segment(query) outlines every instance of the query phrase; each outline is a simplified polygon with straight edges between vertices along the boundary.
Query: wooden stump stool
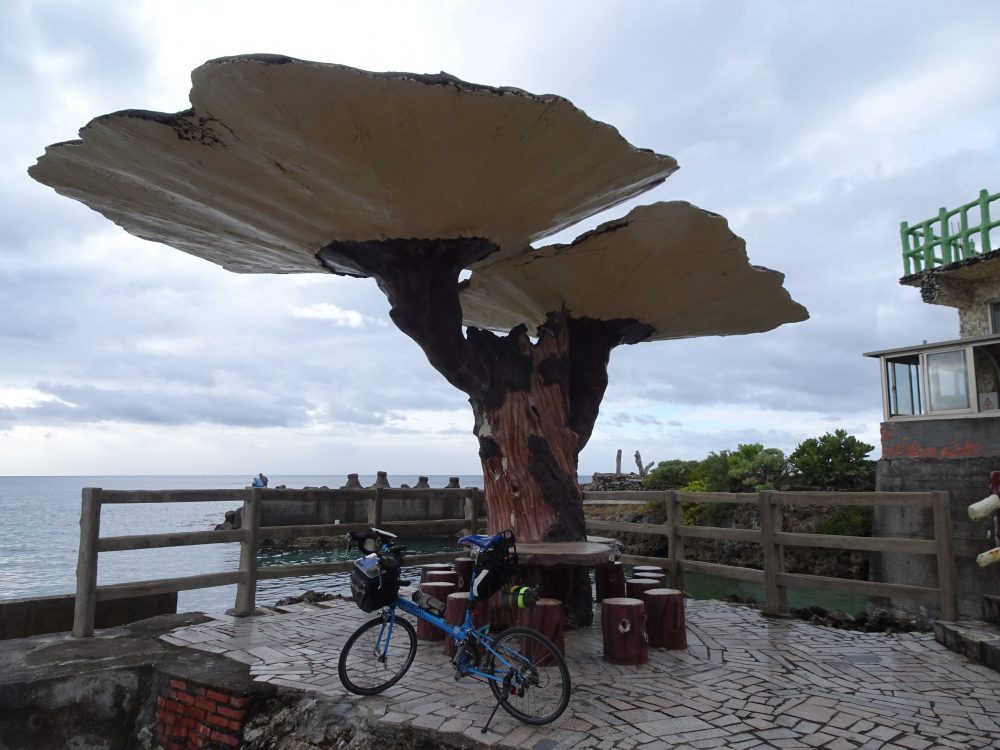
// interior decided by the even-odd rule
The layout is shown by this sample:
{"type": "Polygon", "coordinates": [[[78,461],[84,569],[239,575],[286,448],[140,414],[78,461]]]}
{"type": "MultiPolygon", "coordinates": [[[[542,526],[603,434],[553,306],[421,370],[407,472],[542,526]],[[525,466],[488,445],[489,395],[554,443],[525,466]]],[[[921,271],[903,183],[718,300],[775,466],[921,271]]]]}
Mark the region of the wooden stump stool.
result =
{"type": "Polygon", "coordinates": [[[473,562],[472,557],[465,556],[454,559],[454,569],[458,577],[457,585],[459,591],[468,591],[470,587],[470,583],[473,569],[473,562]]]}
{"type": "Polygon", "coordinates": [[[658,581],[660,587],[666,586],[666,574],[642,571],[640,572],[633,573],[633,578],[640,578],[644,579],[646,578],[658,581]]]}
{"type": "Polygon", "coordinates": [[[662,588],[662,584],[658,581],[654,579],[644,578],[630,578],[625,580],[626,588],[626,597],[641,600],[644,592],[651,589],[658,588],[662,588]]]}
{"type": "MultiPolygon", "coordinates": [[[[446,603],[449,595],[455,591],[455,586],[453,583],[441,582],[426,582],[420,584],[420,590],[426,593],[444,603],[446,603]]],[[[445,636],[443,631],[423,620],[418,620],[417,627],[417,636],[418,640],[423,640],[436,641],[443,640],[445,636]]]]}
{"type": "Polygon", "coordinates": [[[426,576],[431,571],[451,571],[452,567],[446,563],[433,563],[422,565],[421,568],[420,583],[426,582],[426,576]]]}
{"type": "MultiPolygon", "coordinates": [[[[451,625],[461,625],[464,621],[469,595],[468,591],[456,591],[448,595],[444,619],[451,625]]],[[[473,613],[472,623],[475,628],[480,627],[488,622],[483,603],[477,603],[476,609],[473,613]]],[[[455,641],[451,638],[445,635],[443,653],[450,657],[454,654],[455,641]]]]}
{"type": "Polygon", "coordinates": [[[639,566],[632,566],[632,576],[635,577],[639,573],[643,572],[660,573],[664,573],[664,569],[659,566],[648,566],[643,565],[639,566]]]}
{"type": "Polygon", "coordinates": [[[600,602],[607,598],[624,597],[626,593],[624,567],[622,562],[616,561],[613,565],[595,568],[594,572],[596,592],[596,600],[600,602]]]}
{"type": "Polygon", "coordinates": [[[601,604],[602,610],[601,616],[604,653],[604,660],[614,664],[635,665],[646,663],[648,656],[647,636],[645,629],[645,605],[641,600],[627,597],[606,598],[601,604]]]}
{"type": "Polygon", "coordinates": [[[645,591],[642,596],[646,607],[646,626],[649,646],[675,650],[687,648],[684,602],[682,591],[665,588],[655,588],[645,591]]]}
{"type": "Polygon", "coordinates": [[[428,570],[424,576],[424,582],[446,582],[455,584],[457,590],[462,590],[458,588],[458,574],[451,570],[428,570]]]}
{"type": "MultiPolygon", "coordinates": [[[[564,613],[561,600],[550,598],[540,598],[534,607],[518,610],[517,626],[533,628],[552,641],[561,654],[565,654],[564,626],[565,622],[564,613]]],[[[554,663],[551,657],[545,652],[533,653],[532,645],[537,646],[536,642],[532,641],[528,643],[522,643],[523,654],[539,666],[549,666],[554,663]]]]}

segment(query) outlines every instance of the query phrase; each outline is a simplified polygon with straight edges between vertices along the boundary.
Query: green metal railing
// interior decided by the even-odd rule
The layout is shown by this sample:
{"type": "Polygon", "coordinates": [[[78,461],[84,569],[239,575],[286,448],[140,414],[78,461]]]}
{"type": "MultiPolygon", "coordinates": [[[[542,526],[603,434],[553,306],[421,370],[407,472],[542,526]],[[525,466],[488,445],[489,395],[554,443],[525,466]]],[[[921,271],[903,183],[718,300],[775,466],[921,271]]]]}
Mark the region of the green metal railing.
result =
{"type": "Polygon", "coordinates": [[[937,216],[926,220],[912,227],[905,221],[901,223],[901,237],[903,249],[904,275],[909,275],[991,252],[990,231],[1000,225],[1000,219],[991,220],[990,204],[1000,199],[1000,193],[991,195],[986,189],[980,191],[978,199],[952,210],[941,208],[937,216]],[[979,224],[969,226],[969,212],[975,209],[979,210],[979,224]],[[951,225],[956,216],[958,220],[957,228],[951,225]],[[978,248],[974,237],[979,234],[978,248]]]}

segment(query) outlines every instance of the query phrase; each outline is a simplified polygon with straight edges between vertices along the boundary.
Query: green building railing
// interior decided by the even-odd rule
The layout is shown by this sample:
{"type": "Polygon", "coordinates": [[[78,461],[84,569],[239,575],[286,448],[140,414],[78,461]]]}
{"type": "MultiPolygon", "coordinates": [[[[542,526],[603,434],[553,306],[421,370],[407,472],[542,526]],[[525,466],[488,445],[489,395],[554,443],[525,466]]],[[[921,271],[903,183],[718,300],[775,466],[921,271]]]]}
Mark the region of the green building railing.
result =
{"type": "Polygon", "coordinates": [[[937,216],[919,223],[912,227],[905,221],[901,223],[901,236],[903,251],[904,275],[909,275],[991,252],[990,231],[1000,225],[1000,219],[991,220],[990,205],[1000,198],[1000,193],[991,194],[985,189],[980,191],[978,199],[952,210],[940,209],[937,216]],[[979,213],[979,224],[969,226],[969,213],[976,209],[979,213]],[[953,226],[953,221],[957,216],[957,226],[953,226]],[[978,248],[975,238],[979,236],[978,248]]]}

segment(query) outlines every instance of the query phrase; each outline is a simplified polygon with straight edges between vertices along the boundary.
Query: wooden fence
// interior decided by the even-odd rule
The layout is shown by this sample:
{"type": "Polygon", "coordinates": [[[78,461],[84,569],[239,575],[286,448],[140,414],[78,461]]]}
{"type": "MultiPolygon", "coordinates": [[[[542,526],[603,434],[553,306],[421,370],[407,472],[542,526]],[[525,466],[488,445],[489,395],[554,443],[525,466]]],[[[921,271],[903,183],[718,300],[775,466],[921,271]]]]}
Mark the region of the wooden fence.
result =
{"type": "MultiPolygon", "coordinates": [[[[86,488],[83,494],[73,636],[92,636],[97,601],[237,584],[234,614],[246,615],[255,611],[257,580],[350,571],[352,561],[301,565],[257,566],[257,550],[261,540],[343,535],[347,530],[364,531],[373,525],[411,537],[415,535],[444,534],[481,528],[484,499],[480,489],[275,490],[271,489],[126,491],[86,488]],[[240,543],[239,570],[97,586],[98,553],[218,543],[240,543]],[[102,505],[129,503],[212,502],[242,502],[241,529],[100,537],[100,517],[102,505]],[[318,500],[345,495],[367,506],[367,523],[260,527],[260,506],[263,498],[318,500]],[[395,521],[382,519],[382,501],[390,498],[433,499],[464,498],[464,517],[429,521],[395,521]]],[[[807,493],[763,492],[755,494],[687,493],[672,491],[587,492],[584,499],[602,501],[664,501],[668,523],[659,525],[588,520],[588,531],[603,533],[633,533],[662,536],[668,540],[668,558],[623,556],[625,564],[657,564],[668,569],[672,587],[684,590],[683,572],[694,571],[763,584],[766,600],[765,611],[776,614],[787,612],[787,586],[851,592],[874,597],[901,598],[938,604],[943,620],[957,620],[956,580],[948,493],[807,493]],[[931,555],[937,556],[937,587],[929,587],[854,580],[785,572],[784,550],[786,546],[931,555]],[[931,508],[934,520],[933,538],[858,537],[786,532],[783,528],[784,506],[866,506],[889,505],[931,508]],[[763,546],[763,570],[685,559],[684,540],[692,538],[750,542],[763,546]],[[682,505],[686,503],[756,504],[760,510],[760,529],[742,529],[683,525],[682,505]]],[[[451,561],[456,553],[409,556],[411,564],[451,561]]]]}
{"type": "Polygon", "coordinates": [[[872,597],[900,598],[937,604],[944,620],[956,620],[958,609],[949,492],[901,493],[879,493],[762,492],[754,494],[707,493],[687,493],[676,491],[642,492],[587,492],[587,499],[611,501],[640,499],[665,502],[667,523],[660,525],[599,521],[587,521],[587,531],[603,533],[636,533],[666,537],[668,545],[668,558],[623,556],[626,565],[651,564],[665,567],[674,588],[684,590],[683,573],[695,571],[764,585],[765,611],[771,614],[787,613],[787,587],[794,587],[851,592],[872,597]],[[888,553],[935,555],[937,560],[937,587],[930,587],[857,580],[786,572],[784,551],[787,546],[888,553]],[[783,530],[784,507],[803,506],[891,506],[930,507],[933,515],[933,536],[929,538],[861,537],[788,532],[783,530]],[[747,542],[762,545],[763,570],[685,559],[685,540],[693,538],[747,542]],[[756,504],[760,512],[760,529],[747,529],[684,525],[681,505],[687,503],[756,504]]]}
{"type": "MultiPolygon", "coordinates": [[[[343,535],[348,531],[367,531],[372,525],[407,536],[452,533],[481,526],[480,516],[484,508],[482,491],[478,489],[406,489],[380,488],[361,490],[305,490],[250,488],[242,490],[191,490],[129,491],[86,488],[83,492],[73,634],[77,637],[93,636],[96,602],[147,594],[156,594],[235,584],[237,589],[233,615],[248,615],[255,610],[257,580],[351,571],[353,561],[300,565],[257,566],[257,551],[261,540],[343,535]],[[98,553],[218,543],[237,543],[241,544],[239,570],[97,586],[98,553]],[[100,518],[102,505],[143,503],[214,502],[243,502],[240,529],[100,537],[100,518]],[[320,500],[346,496],[355,502],[367,504],[367,523],[280,526],[260,527],[261,500],[268,499],[320,500]],[[439,520],[395,521],[382,518],[383,500],[396,498],[411,499],[464,499],[464,517],[439,520]]],[[[407,558],[411,564],[452,561],[456,552],[427,555],[414,555],[407,558]]]]}

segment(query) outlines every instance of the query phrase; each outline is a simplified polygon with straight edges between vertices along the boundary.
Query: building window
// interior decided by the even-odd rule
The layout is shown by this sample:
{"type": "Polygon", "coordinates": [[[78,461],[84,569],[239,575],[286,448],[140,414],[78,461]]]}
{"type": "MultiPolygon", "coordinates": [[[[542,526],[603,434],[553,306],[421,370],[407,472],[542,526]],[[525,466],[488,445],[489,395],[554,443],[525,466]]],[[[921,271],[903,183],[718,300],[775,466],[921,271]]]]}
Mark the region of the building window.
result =
{"type": "Polygon", "coordinates": [[[926,362],[929,391],[929,412],[949,411],[969,408],[969,392],[965,350],[954,350],[942,352],[926,354],[926,362]]]}
{"type": "Polygon", "coordinates": [[[913,416],[923,413],[921,398],[921,387],[920,356],[915,354],[886,360],[887,370],[889,406],[890,416],[913,416]]]}
{"type": "Polygon", "coordinates": [[[992,333],[996,334],[1000,334],[1000,300],[989,302],[989,309],[992,333]]]}

